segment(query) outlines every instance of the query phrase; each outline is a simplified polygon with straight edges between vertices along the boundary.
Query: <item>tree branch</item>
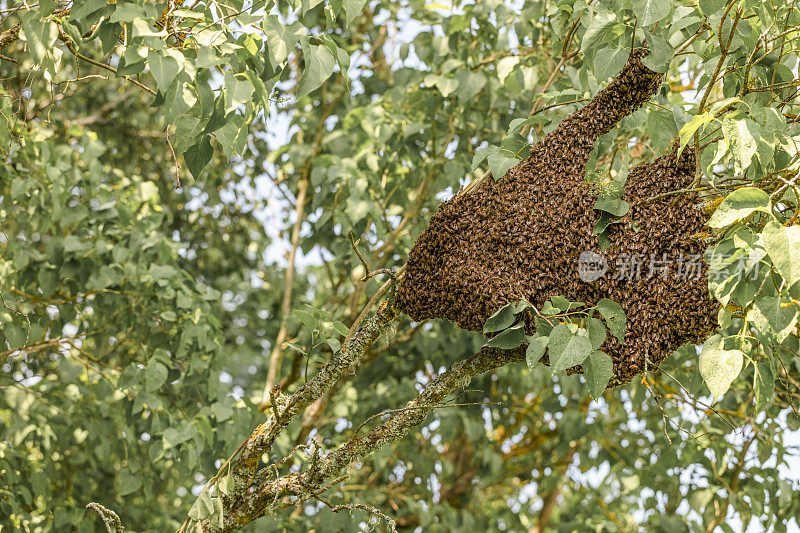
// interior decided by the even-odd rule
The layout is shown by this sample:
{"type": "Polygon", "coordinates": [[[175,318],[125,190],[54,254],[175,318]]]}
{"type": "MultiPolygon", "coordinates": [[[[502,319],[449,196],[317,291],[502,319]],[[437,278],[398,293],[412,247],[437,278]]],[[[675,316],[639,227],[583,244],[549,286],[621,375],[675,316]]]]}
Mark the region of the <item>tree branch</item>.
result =
{"type": "Polygon", "coordinates": [[[756,440],[757,433],[755,432],[744,444],[741,450],[735,466],[731,472],[730,479],[729,489],[724,499],[720,500],[715,500],[715,515],[713,521],[706,527],[706,533],[713,533],[716,528],[725,520],[730,502],[730,494],[736,492],[741,479],[740,475],[745,465],[746,456],[752,444],[756,440]]]}
{"type": "Polygon", "coordinates": [[[19,39],[19,35],[21,28],[21,22],[15,25],[9,29],[4,31],[0,35],[0,50],[8,46],[14,42],[19,39]]]}
{"type": "MultiPolygon", "coordinates": [[[[402,438],[413,428],[423,423],[431,411],[442,404],[453,391],[467,386],[475,376],[513,362],[524,361],[524,347],[507,351],[491,348],[485,348],[468,359],[459,362],[429,382],[421,393],[384,423],[363,436],[355,436],[339,448],[320,458],[316,468],[310,468],[304,472],[292,473],[255,487],[246,482],[235,485],[240,495],[225,502],[225,531],[233,531],[270,512],[280,499],[289,496],[296,497],[292,504],[311,498],[326,481],[339,475],[341,471],[375,451],[402,438]]],[[[281,428],[276,430],[272,427],[267,430],[257,429],[251,437],[254,441],[253,446],[246,446],[240,461],[243,470],[254,469],[260,457],[266,451],[265,442],[271,445],[281,428]],[[271,440],[265,435],[272,435],[271,440]]],[[[376,314],[353,339],[354,344],[359,342],[361,332],[373,322],[376,314]]],[[[292,416],[281,416],[284,427],[287,421],[292,416]]],[[[287,409],[296,412],[296,406],[287,409]]],[[[300,390],[295,396],[304,392],[300,390]]]]}
{"type": "Polygon", "coordinates": [[[338,352],[334,353],[328,363],[309,381],[290,397],[281,396],[273,402],[277,416],[271,414],[266,422],[257,427],[240,448],[241,452],[231,468],[231,493],[224,500],[226,530],[236,529],[265,514],[266,505],[255,510],[249,501],[258,493],[251,486],[263,455],[270,451],[278,435],[301,413],[312,403],[323,395],[345,372],[354,370],[364,353],[395,318],[395,310],[384,303],[378,310],[338,352]]]}
{"type": "MultiPolygon", "coordinates": [[[[547,529],[558,502],[558,497],[561,493],[561,480],[546,494],[543,500],[543,505],[537,523],[530,529],[528,533],[542,533],[547,529]]],[[[562,481],[567,469],[572,462],[575,453],[578,447],[578,443],[573,443],[570,447],[567,454],[558,464],[562,481]]]]}
{"type": "MultiPolygon", "coordinates": [[[[303,222],[309,182],[314,158],[320,153],[322,146],[322,138],[325,131],[325,120],[329,117],[336,106],[342,99],[341,94],[330,102],[324,111],[319,123],[314,141],[314,149],[303,169],[298,187],[298,193],[295,205],[295,213],[296,219],[292,229],[291,246],[284,282],[284,290],[281,308],[281,319],[279,331],[271,351],[266,382],[259,410],[263,412],[270,406],[270,394],[275,384],[283,358],[283,351],[282,347],[288,336],[287,320],[291,310],[291,296],[293,285],[296,253],[299,246],[300,230],[303,222]]],[[[302,129],[298,134],[302,143],[302,129]]]]}

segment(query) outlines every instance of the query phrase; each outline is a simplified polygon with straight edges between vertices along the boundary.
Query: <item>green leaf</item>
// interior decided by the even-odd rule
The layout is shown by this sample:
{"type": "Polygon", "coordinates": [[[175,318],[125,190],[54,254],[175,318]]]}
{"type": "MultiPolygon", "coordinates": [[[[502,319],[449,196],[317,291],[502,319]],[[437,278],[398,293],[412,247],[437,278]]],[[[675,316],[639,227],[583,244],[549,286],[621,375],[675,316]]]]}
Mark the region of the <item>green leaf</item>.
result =
{"type": "Polygon", "coordinates": [[[554,306],[553,306],[552,302],[548,300],[544,304],[540,312],[544,316],[553,316],[559,314],[560,310],[554,306]]]}
{"type": "Polygon", "coordinates": [[[727,115],[722,121],[722,129],[724,136],[728,143],[734,156],[735,161],[738,165],[737,172],[742,172],[749,167],[753,156],[757,153],[758,149],[756,138],[760,138],[760,128],[757,123],[745,118],[736,120],[727,115]]]}
{"type": "Polygon", "coordinates": [[[457,97],[465,101],[470,101],[477,96],[477,95],[486,84],[486,77],[480,72],[473,72],[463,68],[456,73],[455,78],[458,83],[458,88],[456,92],[457,97]]]}
{"type": "Polygon", "coordinates": [[[216,485],[218,490],[220,494],[229,495],[231,492],[232,486],[232,482],[231,475],[229,474],[222,477],[217,481],[216,485]]]}
{"type": "Polygon", "coordinates": [[[538,336],[530,337],[528,339],[529,344],[526,350],[526,362],[529,369],[533,370],[535,365],[541,358],[544,354],[550,338],[546,336],[538,336]]]}
{"type": "Polygon", "coordinates": [[[304,15],[323,1],[324,0],[302,0],[302,11],[303,15],[304,15]]]}
{"type": "Polygon", "coordinates": [[[184,81],[179,79],[168,88],[164,97],[164,113],[166,122],[171,123],[188,111],[196,102],[197,98],[188,84],[184,81]]]}
{"type": "Polygon", "coordinates": [[[11,198],[15,200],[19,199],[25,194],[26,194],[31,184],[25,180],[24,180],[19,177],[15,177],[12,182],[10,188],[11,198]]]}
{"type": "Polygon", "coordinates": [[[752,309],[747,312],[747,320],[755,326],[758,330],[767,335],[776,339],[778,343],[783,343],[786,339],[793,331],[798,320],[798,307],[794,305],[782,306],[783,301],[779,298],[770,296],[757,298],[752,309]]]}
{"type": "Polygon", "coordinates": [[[311,314],[301,310],[295,310],[291,313],[296,316],[308,329],[312,331],[319,328],[319,323],[317,319],[311,314]]]}
{"type": "Polygon", "coordinates": [[[729,194],[715,211],[707,223],[710,227],[717,228],[724,228],[749,215],[756,211],[760,211],[770,213],[771,202],[768,194],[760,189],[753,187],[742,187],[729,194]]]}
{"type": "Polygon", "coordinates": [[[134,2],[120,2],[118,6],[117,4],[113,13],[110,18],[110,22],[131,22],[138,18],[143,19],[148,18],[149,16],[147,9],[141,4],[134,2]]]}
{"type": "Polygon", "coordinates": [[[488,156],[488,160],[489,168],[495,181],[500,180],[506,173],[510,169],[516,166],[521,160],[513,157],[509,157],[498,151],[498,152],[488,156]]]}
{"type": "Polygon", "coordinates": [[[606,328],[601,320],[592,317],[587,320],[587,328],[589,337],[593,350],[598,350],[606,340],[606,328]]]}
{"type": "Polygon", "coordinates": [[[147,55],[147,48],[145,47],[129,46],[122,55],[116,75],[118,76],[128,76],[141,73],[145,67],[145,58],[147,55]]]}
{"type": "Polygon", "coordinates": [[[164,364],[152,357],[145,368],[146,390],[152,392],[158,390],[166,381],[168,374],[168,370],[164,364]]]}
{"type": "Polygon", "coordinates": [[[499,147],[491,145],[483,149],[478,151],[474,153],[471,169],[473,172],[477,169],[479,165],[491,155],[499,152],[499,147]]]}
{"type": "Polygon", "coordinates": [[[424,79],[424,84],[428,87],[436,87],[442,96],[442,97],[446,98],[455,92],[458,87],[458,81],[451,77],[433,74],[428,74],[424,79]]]}
{"type": "Polygon", "coordinates": [[[525,336],[523,323],[503,331],[488,341],[485,346],[503,349],[510,349],[518,347],[523,343],[525,336]]]}
{"type": "Polygon", "coordinates": [[[680,142],[679,155],[690,141],[694,135],[702,126],[715,120],[713,114],[705,112],[693,117],[691,121],[684,125],[679,132],[680,142]]]}
{"type": "MultiPolygon", "coordinates": [[[[549,334],[549,342],[548,346],[551,353],[551,360],[553,351],[560,353],[564,351],[570,339],[572,338],[573,334],[572,330],[565,324],[559,323],[553,327],[549,334]]],[[[552,366],[552,359],[551,364],[552,366]]]]}
{"type": "Polygon", "coordinates": [[[536,332],[538,335],[545,336],[549,336],[552,331],[555,327],[550,323],[556,321],[548,321],[541,317],[537,316],[534,319],[536,332]]]}
{"type": "Polygon", "coordinates": [[[288,56],[289,51],[293,48],[301,37],[307,33],[307,31],[298,20],[289,25],[283,24],[277,15],[267,15],[264,19],[263,27],[267,41],[267,47],[268,57],[272,66],[276,68],[282,64],[288,56]]]}
{"type": "Polygon", "coordinates": [[[41,63],[49,54],[58,36],[58,28],[55,22],[42,20],[37,11],[29,11],[23,18],[23,33],[28,46],[28,51],[37,63],[41,63]]]}
{"type": "Polygon", "coordinates": [[[193,505],[188,514],[191,519],[197,521],[201,521],[213,515],[214,511],[214,503],[212,502],[212,498],[209,492],[205,489],[204,489],[193,505]]]}
{"type": "Polygon", "coordinates": [[[366,0],[344,0],[343,5],[345,11],[346,17],[345,17],[347,26],[362,12],[363,8],[366,3],[366,0]]]}
{"type": "Polygon", "coordinates": [[[523,127],[530,124],[543,124],[548,121],[541,116],[536,114],[536,116],[525,118],[517,118],[510,121],[509,126],[507,132],[507,136],[519,130],[523,127]]]}
{"type": "Polygon", "coordinates": [[[549,353],[551,369],[552,372],[562,371],[582,363],[588,356],[592,350],[591,343],[588,336],[580,335],[574,335],[569,327],[565,324],[560,324],[554,328],[550,336],[549,347],[549,353]]]}
{"type": "Polygon", "coordinates": [[[756,412],[762,411],[770,402],[774,394],[775,384],[776,379],[769,362],[759,362],[755,365],[754,382],[754,395],[756,412]]]}
{"type": "Polygon", "coordinates": [[[220,64],[224,61],[219,55],[214,47],[210,46],[201,46],[198,48],[195,66],[201,68],[209,68],[220,64]]]}
{"type": "Polygon", "coordinates": [[[603,42],[605,36],[611,33],[618,24],[615,13],[608,11],[601,11],[596,13],[592,20],[583,37],[581,45],[581,50],[584,54],[590,48],[595,45],[603,42]]]}
{"type": "Polygon", "coordinates": [[[729,106],[736,103],[741,102],[740,98],[735,96],[718,101],[713,104],[710,110],[710,113],[715,116],[720,112],[729,106]]]}
{"type": "Polygon", "coordinates": [[[154,280],[167,280],[171,278],[177,274],[176,268],[171,265],[164,265],[152,264],[149,269],[149,273],[154,280]]]}
{"type": "Polygon", "coordinates": [[[283,346],[286,347],[290,348],[304,355],[306,355],[306,353],[305,349],[301,346],[295,343],[287,341],[283,343],[283,346]]]}
{"type": "Polygon", "coordinates": [[[793,226],[785,227],[775,222],[769,222],[764,228],[761,235],[763,245],[772,260],[774,266],[787,283],[787,287],[791,287],[800,280],[800,226],[793,226]]]}
{"type": "Polygon", "coordinates": [[[514,308],[514,313],[517,314],[521,313],[526,310],[534,307],[528,301],[523,299],[518,301],[517,302],[514,308]]]}
{"type": "Polygon", "coordinates": [[[323,83],[333,74],[335,62],[335,58],[326,46],[309,45],[303,47],[304,51],[304,58],[306,62],[305,68],[298,83],[298,89],[297,98],[299,99],[322,86],[323,83]]]}
{"type": "Polygon", "coordinates": [[[184,114],[178,120],[175,127],[175,131],[171,141],[175,152],[177,156],[183,155],[189,147],[196,143],[205,126],[205,122],[195,116],[188,114],[184,114]]]}
{"type": "Polygon", "coordinates": [[[606,353],[594,349],[583,363],[584,376],[589,387],[590,393],[594,399],[598,399],[606,389],[610,380],[613,375],[613,361],[606,353]]]}
{"type": "Polygon", "coordinates": [[[517,56],[508,56],[510,57],[505,57],[498,61],[496,69],[498,78],[501,84],[504,83],[505,79],[513,72],[515,66],[520,63],[520,58],[517,56]]]}
{"type": "Polygon", "coordinates": [[[615,180],[603,187],[592,209],[606,212],[616,217],[623,217],[630,211],[630,204],[621,198],[623,191],[623,185],[615,180]]]}
{"type": "Polygon", "coordinates": [[[230,418],[233,414],[233,409],[228,403],[223,401],[224,402],[217,402],[213,403],[211,407],[217,422],[222,422],[230,418]]]}
{"type": "Polygon", "coordinates": [[[246,122],[241,115],[233,114],[225,123],[225,124],[213,132],[215,136],[222,146],[226,157],[230,158],[235,155],[239,155],[244,149],[246,145],[248,130],[246,122]]]}
{"type": "Polygon", "coordinates": [[[129,468],[123,468],[120,472],[118,478],[118,496],[124,496],[136,492],[141,487],[142,483],[141,477],[134,475],[129,468]]]}
{"type": "Polygon", "coordinates": [[[743,360],[743,352],[739,350],[724,350],[721,336],[715,335],[706,341],[702,349],[699,360],[699,367],[701,375],[712,394],[715,402],[722,398],[741,371],[743,360]]]}
{"type": "Polygon", "coordinates": [[[707,17],[717,12],[723,8],[729,2],[726,0],[698,0],[698,5],[703,15],[707,17]]]}
{"type": "Polygon", "coordinates": [[[212,499],[213,509],[213,513],[211,517],[211,521],[218,529],[222,529],[225,525],[224,516],[224,509],[223,504],[221,498],[217,497],[212,499]]]}
{"type": "Polygon", "coordinates": [[[197,20],[204,20],[205,18],[203,14],[195,11],[183,9],[177,9],[171,12],[172,16],[197,20]]]}
{"type": "Polygon", "coordinates": [[[165,448],[171,448],[189,440],[197,434],[197,428],[187,421],[183,421],[178,428],[172,427],[165,429],[162,436],[163,444],[165,448]]]}
{"type": "Polygon", "coordinates": [[[210,161],[213,155],[213,149],[211,145],[209,135],[203,135],[198,142],[186,150],[184,156],[187,166],[191,173],[196,179],[200,173],[210,161]]]}
{"type": "Polygon", "coordinates": [[[254,93],[255,89],[251,82],[245,77],[241,78],[236,76],[230,71],[225,75],[225,112],[227,113],[236,109],[240,106],[248,104],[251,100],[254,93]]]}
{"type": "Polygon", "coordinates": [[[549,298],[553,305],[561,311],[566,311],[579,307],[584,304],[581,302],[572,302],[566,298],[560,295],[556,295],[549,298]]]}
{"type": "Polygon", "coordinates": [[[326,338],[325,341],[334,353],[338,352],[341,348],[341,342],[338,340],[334,338],[326,338]]]}
{"type": "Polygon", "coordinates": [[[627,61],[628,55],[628,50],[623,48],[611,47],[600,48],[594,55],[593,68],[597,81],[604,81],[620,72],[627,61]]]}
{"type": "Polygon", "coordinates": [[[153,26],[150,25],[150,22],[141,18],[135,18],[131,23],[131,38],[145,38],[149,37],[158,38],[166,38],[167,36],[166,32],[162,30],[160,31],[155,30],[153,26]]]}
{"type": "Polygon", "coordinates": [[[621,344],[624,338],[626,325],[626,319],[623,308],[617,303],[607,298],[602,298],[595,307],[605,320],[609,330],[614,334],[621,344]]]}
{"type": "Polygon", "coordinates": [[[80,20],[85,18],[102,8],[108,5],[108,0],[85,0],[81,1],[77,1],[73,2],[73,6],[70,10],[69,15],[71,20],[80,20]]]}
{"type": "Polygon", "coordinates": [[[341,335],[345,336],[349,333],[349,329],[346,325],[341,322],[337,321],[336,320],[333,324],[334,329],[341,335]]]}
{"type": "Polygon", "coordinates": [[[552,305],[560,311],[567,311],[572,307],[571,303],[568,299],[563,296],[559,295],[555,295],[550,298],[552,305]]]}
{"type": "Polygon", "coordinates": [[[642,64],[653,71],[662,73],[667,72],[670,63],[674,54],[674,49],[667,40],[659,35],[652,35],[645,30],[643,30],[650,51],[648,55],[642,59],[642,64]]]}
{"type": "Polygon", "coordinates": [[[669,14],[670,10],[670,4],[668,0],[634,0],[633,4],[634,12],[642,26],[648,26],[661,20],[669,14]]]}
{"type": "Polygon", "coordinates": [[[517,159],[524,159],[530,156],[531,150],[530,144],[525,137],[512,133],[504,138],[501,144],[499,153],[503,155],[517,159]]]}
{"type": "Polygon", "coordinates": [[[484,333],[494,332],[504,330],[513,324],[516,318],[515,315],[515,304],[510,302],[498,310],[485,321],[483,329],[484,333]]]}
{"type": "Polygon", "coordinates": [[[181,68],[175,58],[170,55],[166,55],[161,51],[152,49],[148,52],[147,61],[151,73],[156,81],[159,91],[163,93],[167,90],[174,80],[181,68]]]}
{"type": "Polygon", "coordinates": [[[270,105],[270,93],[272,86],[272,81],[269,87],[260,79],[254,71],[248,70],[245,74],[247,78],[254,87],[257,97],[256,102],[260,103],[265,108],[270,105]]]}

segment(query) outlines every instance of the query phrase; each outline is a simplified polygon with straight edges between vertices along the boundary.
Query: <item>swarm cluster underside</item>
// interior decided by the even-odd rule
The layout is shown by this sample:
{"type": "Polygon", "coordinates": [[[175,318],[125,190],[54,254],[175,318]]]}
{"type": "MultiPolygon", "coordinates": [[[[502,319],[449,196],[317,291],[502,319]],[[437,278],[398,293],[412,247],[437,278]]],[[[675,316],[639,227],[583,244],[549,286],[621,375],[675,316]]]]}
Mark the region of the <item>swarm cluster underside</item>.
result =
{"type": "Polygon", "coordinates": [[[676,271],[650,276],[648,262],[652,259],[696,257],[703,254],[703,245],[689,237],[703,230],[705,215],[692,207],[697,198],[691,194],[655,196],[688,187],[694,176],[694,153],[686,149],[678,160],[674,146],[671,152],[630,170],[623,197],[631,206],[629,213],[612,227],[612,245],[602,253],[592,228],[600,215],[592,209],[598,195],[586,183],[584,171],[596,139],[649,99],[661,84],[661,76],[643,66],[639,60],[645,52],[636,50],[618,76],[586,106],[564,119],[559,127],[534,146],[531,155],[498,181],[488,180],[471,193],[456,196],[443,203],[413,247],[397,297],[398,307],[416,320],[445,318],[468,330],[480,331],[487,317],[507,303],[524,297],[539,309],[549,297],[559,295],[591,305],[606,297],[621,304],[628,320],[623,345],[610,335],[602,348],[614,360],[614,384],[625,383],[649,365],[651,370],[685,342],[699,342],[715,328],[717,306],[708,296],[706,271],[701,260],[699,275],[681,275],[676,271]],[[645,258],[640,276],[620,276],[612,270],[593,282],[582,281],[578,268],[580,255],[587,250],[603,255],[611,266],[631,258],[645,258]]]}

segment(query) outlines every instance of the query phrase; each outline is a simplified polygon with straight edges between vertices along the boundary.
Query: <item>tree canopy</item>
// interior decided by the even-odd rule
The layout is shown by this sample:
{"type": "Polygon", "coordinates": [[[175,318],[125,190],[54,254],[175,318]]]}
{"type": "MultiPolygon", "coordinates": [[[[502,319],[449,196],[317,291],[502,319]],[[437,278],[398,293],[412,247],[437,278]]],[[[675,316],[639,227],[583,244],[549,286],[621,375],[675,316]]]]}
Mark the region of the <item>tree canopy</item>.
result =
{"type": "MultiPolygon", "coordinates": [[[[800,528],[800,223],[798,219],[800,10],[787,0],[563,0],[446,2],[362,0],[41,0],[37,3],[2,0],[0,12],[0,531],[308,531],[401,530],[412,531],[737,531],[752,526],[779,532],[800,528]],[[626,337],[626,315],[614,299],[573,303],[562,294],[547,294],[542,307],[518,297],[493,310],[480,334],[441,319],[414,321],[394,305],[412,248],[441,202],[506,178],[564,118],[592,100],[642,47],[644,67],[662,75],[653,96],[596,140],[585,170],[586,185],[597,191],[595,237],[610,242],[631,208],[622,195],[629,171],[673,150],[696,154],[691,185],[658,196],[695,199],[689,208],[711,216],[693,241],[702,245],[708,297],[718,310],[716,330],[700,345],[687,344],[617,388],[602,342],[626,337]]],[[[691,313],[670,319],[690,326],[691,313]]]]}

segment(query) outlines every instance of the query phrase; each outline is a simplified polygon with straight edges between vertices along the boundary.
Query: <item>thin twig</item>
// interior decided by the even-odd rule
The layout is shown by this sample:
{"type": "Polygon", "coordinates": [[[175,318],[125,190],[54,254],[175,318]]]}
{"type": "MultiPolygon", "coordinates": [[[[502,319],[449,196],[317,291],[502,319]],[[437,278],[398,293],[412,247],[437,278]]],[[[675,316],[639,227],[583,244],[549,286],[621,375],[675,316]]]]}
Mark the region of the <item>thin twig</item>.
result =
{"type": "Polygon", "coordinates": [[[320,496],[314,495],[313,497],[326,505],[334,512],[338,512],[345,509],[352,510],[357,509],[364,510],[386,521],[389,528],[392,533],[396,533],[396,521],[376,508],[365,504],[359,504],[355,503],[334,505],[320,496]]]}
{"type": "Polygon", "coordinates": [[[123,533],[124,528],[118,515],[113,511],[96,502],[91,502],[85,506],[88,509],[92,509],[98,513],[103,521],[107,531],[107,533],[123,533]]]}

